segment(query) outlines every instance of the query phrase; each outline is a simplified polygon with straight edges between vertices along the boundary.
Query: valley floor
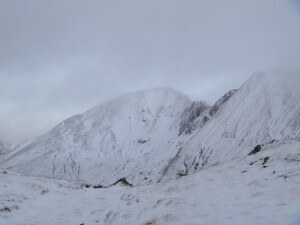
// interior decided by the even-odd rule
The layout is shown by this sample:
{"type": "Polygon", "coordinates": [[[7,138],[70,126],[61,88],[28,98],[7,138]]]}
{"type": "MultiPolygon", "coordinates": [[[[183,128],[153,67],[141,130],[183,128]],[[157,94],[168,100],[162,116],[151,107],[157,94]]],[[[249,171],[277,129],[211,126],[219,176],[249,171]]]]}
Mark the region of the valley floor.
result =
{"type": "Polygon", "coordinates": [[[82,188],[78,185],[62,181],[33,177],[27,177],[4,170],[0,170],[0,224],[7,225],[93,225],[100,224],[123,225],[129,224],[136,225],[174,224],[189,225],[265,225],[269,224],[288,225],[300,225],[300,140],[293,140],[282,143],[275,143],[265,147],[259,153],[219,166],[215,166],[191,175],[165,183],[148,186],[132,187],[115,186],[107,189],[82,188]]]}

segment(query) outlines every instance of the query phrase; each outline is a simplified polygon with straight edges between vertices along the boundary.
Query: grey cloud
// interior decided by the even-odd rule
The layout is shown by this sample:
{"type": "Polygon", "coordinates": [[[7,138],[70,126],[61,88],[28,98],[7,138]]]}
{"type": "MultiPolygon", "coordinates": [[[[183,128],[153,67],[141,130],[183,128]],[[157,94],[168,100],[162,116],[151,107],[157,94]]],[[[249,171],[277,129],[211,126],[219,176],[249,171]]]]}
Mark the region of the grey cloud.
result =
{"type": "Polygon", "coordinates": [[[161,86],[171,86],[195,97],[212,103],[227,90],[238,87],[256,70],[272,70],[280,68],[299,68],[300,48],[300,5],[294,0],[285,1],[275,0],[231,0],[227,1],[207,0],[157,0],[147,1],[133,0],[125,1],[117,0],[105,1],[91,0],[87,1],[73,0],[28,0],[24,1],[4,0],[0,2],[0,125],[0,139],[16,143],[46,131],[63,119],[101,103],[126,92],[161,86]]]}

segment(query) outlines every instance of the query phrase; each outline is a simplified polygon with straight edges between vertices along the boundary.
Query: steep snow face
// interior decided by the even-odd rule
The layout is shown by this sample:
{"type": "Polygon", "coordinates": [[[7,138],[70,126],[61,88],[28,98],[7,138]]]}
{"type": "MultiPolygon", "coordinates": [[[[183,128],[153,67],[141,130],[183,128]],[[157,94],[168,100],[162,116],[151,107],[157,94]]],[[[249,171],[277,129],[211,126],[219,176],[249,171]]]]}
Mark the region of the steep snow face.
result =
{"type": "Polygon", "coordinates": [[[160,88],[125,95],[95,108],[83,114],[77,115],[63,122],[48,133],[34,141],[6,159],[2,165],[24,174],[51,177],[59,179],[74,180],[84,183],[109,185],[124,177],[132,184],[156,182],[160,172],[177,150],[179,125],[184,110],[192,104],[191,100],[185,95],[175,90],[168,88],[160,88]]]}
{"type": "Polygon", "coordinates": [[[298,87],[300,79],[300,74],[278,73],[256,73],[238,90],[230,93],[222,99],[216,103],[218,110],[210,115],[214,115],[206,124],[205,126],[195,132],[192,138],[180,149],[165,173],[162,180],[166,180],[191,173],[198,170],[230,160],[246,156],[257,145],[271,142],[274,139],[279,140],[291,138],[295,138],[300,136],[300,88],[298,87]],[[225,103],[220,108],[220,103],[225,101],[225,103]],[[227,96],[231,96],[228,100],[227,96]]]}

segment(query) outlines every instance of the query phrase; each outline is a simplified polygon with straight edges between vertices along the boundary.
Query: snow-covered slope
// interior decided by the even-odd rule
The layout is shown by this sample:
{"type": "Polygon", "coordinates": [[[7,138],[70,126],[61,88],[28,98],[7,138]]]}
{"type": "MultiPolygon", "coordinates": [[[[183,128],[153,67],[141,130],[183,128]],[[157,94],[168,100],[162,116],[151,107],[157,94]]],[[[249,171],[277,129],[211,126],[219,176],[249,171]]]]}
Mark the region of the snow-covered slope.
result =
{"type": "Polygon", "coordinates": [[[300,137],[300,90],[299,86],[300,78],[300,74],[290,73],[256,73],[238,90],[230,92],[219,101],[211,109],[213,117],[207,122],[205,126],[194,132],[193,136],[184,146],[180,148],[170,164],[163,179],[169,179],[187,174],[204,168],[248,155],[251,150],[257,145],[270,143],[274,140],[282,140],[292,138],[300,137]]]}
{"type": "Polygon", "coordinates": [[[274,143],[264,146],[259,153],[237,160],[203,170],[195,174],[165,183],[136,187],[116,186],[106,189],[82,188],[76,184],[50,179],[31,177],[15,174],[10,171],[0,171],[0,224],[11,225],[95,225],[99,224],[108,225],[213,225],[251,225],[255,224],[264,225],[300,225],[300,139],[274,143]]]}
{"type": "Polygon", "coordinates": [[[63,122],[49,132],[7,158],[2,166],[26,174],[78,181],[83,183],[100,184],[106,186],[112,184],[125,176],[132,184],[143,183],[150,183],[157,180],[159,174],[172,156],[176,150],[176,146],[179,141],[178,136],[181,118],[185,109],[192,105],[192,101],[185,95],[175,90],[168,88],[155,89],[128,94],[99,106],[83,114],[77,115],[63,122]]]}
{"type": "Polygon", "coordinates": [[[282,140],[300,137],[300,103],[299,74],[283,73],[256,73],[239,89],[228,92],[212,107],[204,102],[193,102],[185,95],[168,87],[128,94],[92,109],[86,113],[75,116],[65,121],[46,134],[11,155],[1,164],[1,168],[7,168],[25,174],[77,181],[81,183],[97,184],[108,186],[123,178],[132,185],[156,183],[187,175],[208,167],[244,157],[258,145],[267,144],[275,140],[282,140]]]}

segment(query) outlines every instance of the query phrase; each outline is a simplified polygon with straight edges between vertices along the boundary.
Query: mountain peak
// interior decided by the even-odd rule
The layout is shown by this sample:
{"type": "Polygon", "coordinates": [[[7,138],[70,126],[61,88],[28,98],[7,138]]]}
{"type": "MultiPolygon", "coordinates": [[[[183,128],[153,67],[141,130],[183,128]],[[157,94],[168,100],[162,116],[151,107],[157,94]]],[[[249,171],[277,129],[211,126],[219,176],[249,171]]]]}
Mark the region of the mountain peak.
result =
{"type": "Polygon", "coordinates": [[[264,72],[260,71],[253,74],[243,86],[251,85],[253,89],[254,85],[259,86],[274,86],[274,85],[283,87],[288,88],[292,91],[294,92],[299,90],[298,86],[300,82],[300,71],[292,71],[276,70],[278,71],[264,72]]]}
{"type": "Polygon", "coordinates": [[[130,92],[122,95],[107,102],[99,105],[86,112],[85,115],[98,114],[99,112],[110,111],[110,114],[115,113],[122,111],[134,111],[141,110],[139,111],[149,110],[158,110],[162,105],[166,105],[173,106],[177,103],[183,102],[187,103],[191,102],[190,98],[185,94],[173,88],[167,87],[159,87],[161,88],[147,89],[134,92],[130,92]]]}
{"type": "Polygon", "coordinates": [[[141,100],[147,99],[149,100],[152,98],[154,100],[158,101],[164,98],[169,98],[167,99],[174,98],[182,98],[189,99],[188,95],[185,94],[180,91],[170,87],[159,87],[157,88],[141,90],[135,92],[131,92],[127,94],[123,95],[130,98],[138,98],[141,100]]]}

